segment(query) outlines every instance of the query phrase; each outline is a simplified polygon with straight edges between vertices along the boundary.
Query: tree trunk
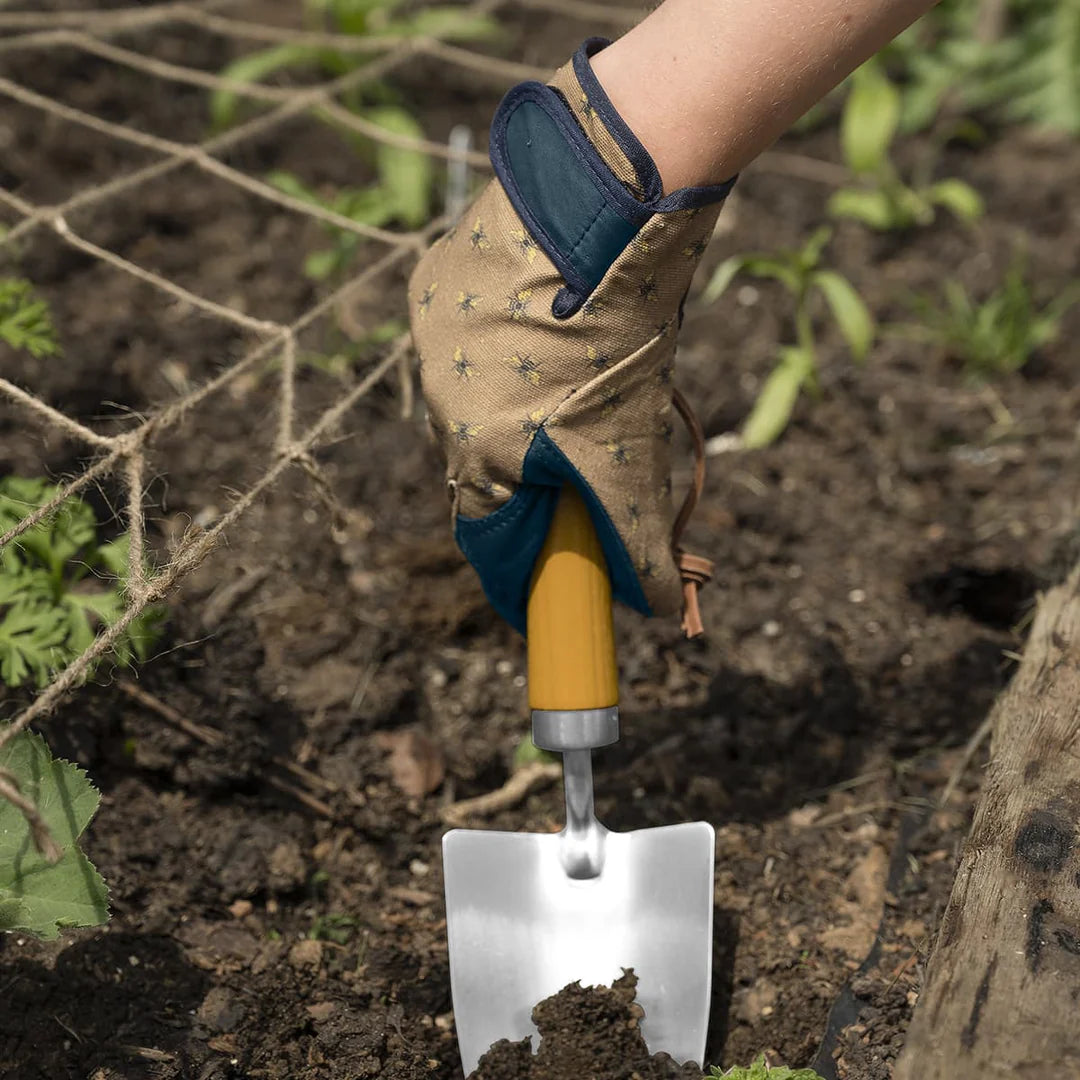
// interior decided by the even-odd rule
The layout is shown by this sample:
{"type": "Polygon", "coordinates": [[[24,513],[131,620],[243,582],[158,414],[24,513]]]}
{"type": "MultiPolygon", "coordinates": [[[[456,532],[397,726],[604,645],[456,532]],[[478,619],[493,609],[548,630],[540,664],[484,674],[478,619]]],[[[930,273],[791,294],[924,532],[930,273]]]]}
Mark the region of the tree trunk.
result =
{"type": "Polygon", "coordinates": [[[994,707],[991,757],[985,784],[894,1080],[972,1080],[1080,1077],[1080,653],[1080,565],[1067,581],[1042,598],[1020,669],[994,707]]]}

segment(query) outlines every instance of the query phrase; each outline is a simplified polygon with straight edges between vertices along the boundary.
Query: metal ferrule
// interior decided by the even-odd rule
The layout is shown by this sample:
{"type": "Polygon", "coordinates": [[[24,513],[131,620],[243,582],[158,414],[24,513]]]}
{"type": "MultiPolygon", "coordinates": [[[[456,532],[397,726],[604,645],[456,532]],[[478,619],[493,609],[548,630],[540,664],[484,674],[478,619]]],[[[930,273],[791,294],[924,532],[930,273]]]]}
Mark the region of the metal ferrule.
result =
{"type": "Polygon", "coordinates": [[[606,708],[575,710],[555,710],[533,709],[532,714],[532,737],[535,745],[544,750],[563,753],[568,751],[592,749],[612,744],[619,739],[618,706],[613,706],[606,708]]]}

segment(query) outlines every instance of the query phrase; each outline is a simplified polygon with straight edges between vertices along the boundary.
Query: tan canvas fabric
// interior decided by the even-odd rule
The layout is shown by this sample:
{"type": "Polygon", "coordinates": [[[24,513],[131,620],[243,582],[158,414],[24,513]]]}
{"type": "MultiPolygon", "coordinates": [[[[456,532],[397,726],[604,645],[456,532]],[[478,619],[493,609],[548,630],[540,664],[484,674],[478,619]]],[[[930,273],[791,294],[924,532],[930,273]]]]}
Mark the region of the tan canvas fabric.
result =
{"type": "MultiPolygon", "coordinates": [[[[525,229],[497,179],[491,182],[457,225],[431,248],[412,275],[409,292],[413,329],[431,427],[445,454],[454,515],[484,517],[509,499],[522,478],[522,463],[536,432],[542,427],[599,496],[626,546],[654,612],[678,611],[682,589],[671,550],[670,442],[673,430],[672,383],[678,309],[719,214],[719,205],[652,215],[580,310],[566,319],[555,319],[550,307],[564,279],[525,229]]],[[[608,135],[603,155],[618,176],[634,179],[632,166],[608,135]]],[[[563,68],[555,80],[569,99],[578,81],[563,68]]],[[[605,141],[594,125],[585,129],[599,143],[605,141]]]]}

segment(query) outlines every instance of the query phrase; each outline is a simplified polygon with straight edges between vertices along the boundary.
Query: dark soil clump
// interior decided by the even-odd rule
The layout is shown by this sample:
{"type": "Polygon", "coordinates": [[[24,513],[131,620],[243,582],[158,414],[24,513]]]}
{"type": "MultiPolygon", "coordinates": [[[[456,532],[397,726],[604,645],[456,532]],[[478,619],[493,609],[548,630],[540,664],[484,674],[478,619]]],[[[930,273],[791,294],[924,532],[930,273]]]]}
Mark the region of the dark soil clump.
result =
{"type": "Polygon", "coordinates": [[[536,1005],[531,1016],[542,1037],[537,1054],[533,1056],[530,1037],[515,1043],[505,1039],[491,1046],[469,1080],[655,1080],[701,1080],[702,1072],[691,1063],[680,1065],[664,1052],[650,1055],[639,1026],[645,1012],[634,1000],[637,978],[631,969],[627,971],[609,987],[582,987],[577,981],[536,1005]]]}

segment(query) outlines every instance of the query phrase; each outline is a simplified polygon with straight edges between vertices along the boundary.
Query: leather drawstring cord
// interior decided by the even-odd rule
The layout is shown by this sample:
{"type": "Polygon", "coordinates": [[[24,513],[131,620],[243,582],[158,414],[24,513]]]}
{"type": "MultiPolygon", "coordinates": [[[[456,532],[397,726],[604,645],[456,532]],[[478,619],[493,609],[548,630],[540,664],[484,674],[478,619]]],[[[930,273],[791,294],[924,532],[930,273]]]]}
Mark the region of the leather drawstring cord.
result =
{"type": "Polygon", "coordinates": [[[695,461],[692,481],[677,515],[672,530],[672,551],[682,579],[683,597],[682,629],[687,638],[699,637],[704,631],[697,592],[712,578],[714,565],[710,559],[684,551],[680,544],[681,537],[694,511],[704,486],[706,473],[704,432],[686,397],[676,387],[673,391],[673,403],[680,415],[691,437],[695,461]]]}

